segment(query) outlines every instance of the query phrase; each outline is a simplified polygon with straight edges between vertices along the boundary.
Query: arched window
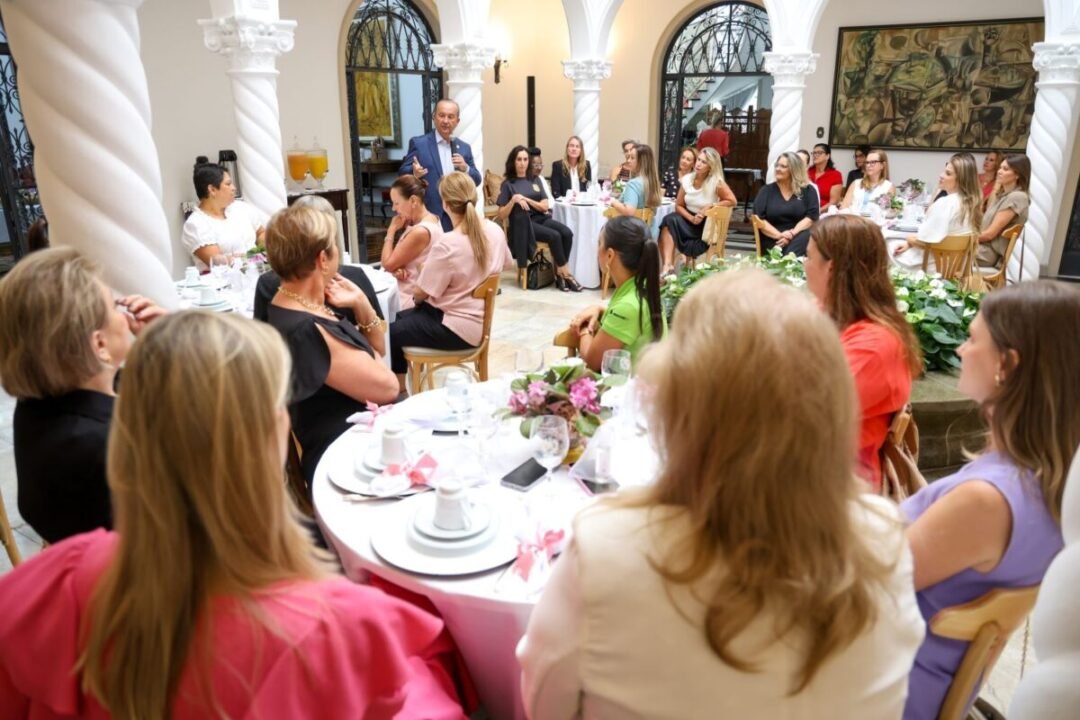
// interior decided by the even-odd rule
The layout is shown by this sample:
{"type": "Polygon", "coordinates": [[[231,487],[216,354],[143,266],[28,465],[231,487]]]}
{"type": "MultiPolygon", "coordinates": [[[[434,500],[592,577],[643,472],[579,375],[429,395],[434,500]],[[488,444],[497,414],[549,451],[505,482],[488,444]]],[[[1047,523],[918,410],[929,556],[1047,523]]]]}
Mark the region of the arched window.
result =
{"type": "Polygon", "coordinates": [[[675,35],[665,53],[662,78],[660,116],[660,149],[661,167],[667,169],[676,165],[679,148],[695,139],[699,130],[720,120],[731,135],[732,154],[727,163],[734,167],[756,167],[761,144],[765,149],[760,161],[762,168],[767,160],[768,116],[757,111],[771,105],[772,77],[764,70],[764,53],[772,49],[768,15],[762,7],[746,2],[723,2],[712,6],[691,17],[675,35]]]}
{"type": "Polygon", "coordinates": [[[26,251],[26,234],[31,224],[43,214],[38,197],[33,163],[34,148],[24,123],[16,82],[17,71],[3,24],[0,17],[0,210],[3,216],[0,222],[0,274],[4,274],[26,251]]]}
{"type": "Polygon", "coordinates": [[[348,30],[345,67],[349,119],[358,233],[363,253],[367,246],[366,227],[378,215],[385,215],[382,193],[392,173],[389,159],[402,158],[409,138],[430,131],[434,107],[442,95],[442,72],[435,66],[430,46],[437,41],[431,26],[421,12],[408,0],[367,0],[358,8],[348,30]],[[388,151],[388,159],[378,163],[370,161],[370,147],[375,138],[381,138],[388,151]]]}

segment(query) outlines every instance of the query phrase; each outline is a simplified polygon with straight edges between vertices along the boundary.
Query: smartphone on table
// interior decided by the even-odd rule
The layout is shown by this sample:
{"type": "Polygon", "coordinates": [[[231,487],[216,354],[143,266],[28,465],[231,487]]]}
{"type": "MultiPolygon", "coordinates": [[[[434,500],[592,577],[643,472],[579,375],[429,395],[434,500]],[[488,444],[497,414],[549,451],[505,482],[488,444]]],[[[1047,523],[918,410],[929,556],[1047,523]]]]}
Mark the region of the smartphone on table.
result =
{"type": "Polygon", "coordinates": [[[526,461],[503,477],[500,484],[509,488],[520,491],[526,491],[532,488],[546,473],[546,469],[530,457],[526,461]]]}

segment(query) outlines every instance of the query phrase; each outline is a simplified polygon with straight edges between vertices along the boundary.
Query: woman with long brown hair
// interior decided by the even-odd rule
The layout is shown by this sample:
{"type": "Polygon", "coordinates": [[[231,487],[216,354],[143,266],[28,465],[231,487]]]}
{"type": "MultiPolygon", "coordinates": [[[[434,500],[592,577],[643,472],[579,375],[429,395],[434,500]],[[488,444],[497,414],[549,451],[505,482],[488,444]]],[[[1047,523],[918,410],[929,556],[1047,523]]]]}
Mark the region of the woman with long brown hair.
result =
{"type": "MultiPolygon", "coordinates": [[[[907,531],[915,563],[914,581],[920,609],[927,622],[942,608],[967,603],[995,589],[1040,585],[1051,561],[1062,547],[1061,510],[1067,475],[1080,441],[1080,375],[1075,370],[1080,351],[1080,292],[1071,286],[1047,280],[1024,283],[987,294],[970,328],[970,337],[959,349],[962,362],[958,390],[978,403],[989,426],[985,450],[952,476],[937,480],[905,501],[900,508],[911,523],[907,531]]],[[[938,717],[939,709],[967,645],[928,633],[912,670],[905,720],[930,720],[938,717]]]]}
{"type": "Polygon", "coordinates": [[[1030,185],[1031,167],[1029,159],[1023,154],[1011,154],[1000,163],[997,174],[996,190],[987,198],[987,208],[983,215],[977,255],[978,265],[996,267],[1009,260],[1003,256],[1008,246],[1008,239],[1002,236],[1005,230],[1015,225],[1023,225],[1027,222],[1030,199],[1028,194],[1030,185]]]}
{"type": "Polygon", "coordinates": [[[557,199],[566,196],[570,191],[583,192],[587,190],[593,179],[591,165],[585,156],[583,142],[579,136],[573,135],[568,139],[562,159],[555,161],[552,166],[551,187],[553,196],[557,199]]]}
{"type": "Polygon", "coordinates": [[[430,248],[442,233],[441,220],[429,211],[424,204],[427,182],[410,175],[402,175],[395,180],[390,190],[390,196],[395,214],[386,233],[380,259],[384,270],[393,274],[398,282],[402,311],[412,307],[416,280],[426,260],[430,248]]]}
{"type": "MultiPolygon", "coordinates": [[[[663,188],[660,182],[655,154],[649,145],[636,144],[627,155],[633,176],[624,188],[619,198],[612,200],[611,207],[621,214],[627,216],[635,216],[637,210],[648,207],[655,212],[662,202],[663,196],[663,188]]],[[[655,215],[650,230],[653,237],[657,237],[659,224],[655,215]]]]}
{"type": "Polygon", "coordinates": [[[905,406],[910,397],[913,378],[921,374],[923,366],[920,346],[908,322],[898,309],[896,295],[889,274],[889,261],[880,229],[875,223],[854,215],[833,215],[815,224],[812,229],[805,266],[807,287],[840,329],[842,345],[854,378],[860,405],[859,459],[862,472],[875,491],[881,487],[880,452],[894,414],[905,406]]]}
{"type": "Polygon", "coordinates": [[[661,471],[654,486],[622,493],[577,515],[570,545],[556,564],[520,646],[526,712],[536,718],[602,717],[845,718],[898,717],[904,701],[911,661],[924,632],[911,587],[911,563],[896,506],[864,492],[853,471],[857,406],[852,379],[832,321],[803,293],[755,270],[725,272],[702,281],[680,302],[668,338],[644,353],[638,375],[648,386],[650,422],[661,457],[661,471]]]}
{"type": "Polygon", "coordinates": [[[0,579],[0,686],[0,703],[6,717],[165,718],[328,716],[464,717],[437,664],[447,641],[440,621],[381,592],[334,578],[328,558],[312,546],[281,479],[288,440],[289,353],[277,333],[262,323],[228,315],[186,311],[158,320],[144,331],[128,357],[109,442],[108,472],[118,532],[94,531],[58,543],[0,579]]]}

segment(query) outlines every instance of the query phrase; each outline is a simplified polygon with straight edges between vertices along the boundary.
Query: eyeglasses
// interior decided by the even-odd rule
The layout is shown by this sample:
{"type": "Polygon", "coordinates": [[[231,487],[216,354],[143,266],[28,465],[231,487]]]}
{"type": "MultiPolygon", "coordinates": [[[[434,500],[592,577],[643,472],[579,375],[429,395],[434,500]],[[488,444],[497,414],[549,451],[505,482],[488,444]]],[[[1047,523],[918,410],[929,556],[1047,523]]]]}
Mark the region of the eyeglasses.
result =
{"type": "Polygon", "coordinates": [[[883,164],[883,161],[879,160],[868,160],[867,159],[866,164],[883,164]]]}
{"type": "Polygon", "coordinates": [[[820,150],[814,150],[811,154],[815,156],[824,155],[828,154],[824,151],[820,150]]]}

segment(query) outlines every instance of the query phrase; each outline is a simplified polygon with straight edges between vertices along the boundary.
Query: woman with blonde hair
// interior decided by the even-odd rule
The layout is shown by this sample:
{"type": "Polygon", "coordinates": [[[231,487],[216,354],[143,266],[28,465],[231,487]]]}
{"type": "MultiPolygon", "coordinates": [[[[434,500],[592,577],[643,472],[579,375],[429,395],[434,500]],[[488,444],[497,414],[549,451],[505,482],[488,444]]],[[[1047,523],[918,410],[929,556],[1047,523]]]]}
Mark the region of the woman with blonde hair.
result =
{"type": "Polygon", "coordinates": [[[661,276],[670,273],[674,267],[674,254],[676,247],[687,261],[705,253],[708,247],[703,238],[707,219],[705,213],[715,206],[733,207],[736,203],[736,197],[724,180],[722,162],[719,153],[710,146],[698,151],[693,172],[682,176],[675,204],[675,212],[664,217],[660,230],[659,247],[663,260],[661,276]]]}
{"type": "Polygon", "coordinates": [[[555,198],[565,197],[569,192],[585,192],[592,181],[592,169],[591,165],[584,155],[584,149],[583,142],[579,136],[573,135],[568,139],[564,152],[563,158],[554,162],[552,166],[551,187],[552,193],[555,198]]]}
{"type": "Polygon", "coordinates": [[[807,287],[840,330],[842,345],[855,382],[861,413],[858,452],[860,471],[875,492],[881,489],[880,453],[893,417],[909,401],[913,379],[923,372],[921,348],[910,325],[898,309],[896,295],[889,273],[889,260],[880,228],[874,222],[852,215],[833,215],[813,225],[805,265],[807,287]]]}
{"type": "Polygon", "coordinates": [[[904,701],[911,661],[924,633],[912,589],[912,568],[897,509],[886,500],[866,494],[853,472],[857,406],[852,380],[833,322],[803,293],[754,270],[723,273],[700,282],[680,303],[668,338],[644,354],[638,376],[649,384],[650,416],[662,469],[654,486],[622,493],[583,511],[575,520],[571,544],[556,564],[519,648],[526,712],[532,717],[718,717],[747,719],[789,717],[898,717],[904,701]],[[715,432],[716,418],[725,418],[724,433],[715,432]]]}
{"type": "Polygon", "coordinates": [[[59,247],[38,251],[19,262],[0,283],[0,384],[16,401],[12,425],[19,515],[47,542],[54,543],[78,533],[112,525],[109,491],[106,482],[106,447],[116,396],[116,378],[131,346],[131,335],[140,333],[147,323],[164,314],[164,310],[141,296],[116,297],[103,281],[98,266],[72,248],[59,247]]]}
{"type": "MultiPolygon", "coordinates": [[[[978,404],[989,426],[985,450],[953,475],[934,482],[902,503],[901,510],[911,523],[907,531],[914,559],[914,583],[923,617],[927,622],[941,609],[970,602],[996,589],[1039,586],[1051,562],[1062,547],[1061,512],[1067,476],[1080,442],[1080,375],[1076,371],[1076,358],[1080,356],[1080,291],[1062,283],[1040,279],[988,293],[970,327],[970,338],[958,349],[962,361],[958,389],[978,404]]],[[[938,717],[940,706],[964,655],[966,644],[928,633],[913,666],[904,720],[930,720],[938,717]]]]}
{"type": "Polygon", "coordinates": [[[290,206],[276,213],[267,225],[266,240],[268,259],[282,282],[267,311],[267,321],[281,332],[293,358],[293,383],[290,401],[293,429],[302,450],[301,466],[305,479],[310,483],[319,460],[330,443],[349,427],[345,418],[366,408],[368,401],[383,405],[394,401],[399,393],[397,381],[380,357],[386,352],[384,325],[366,294],[339,272],[340,255],[336,241],[337,226],[332,217],[311,208],[290,206]],[[348,316],[332,308],[348,308],[348,316]]]}
{"type": "Polygon", "coordinates": [[[464,717],[439,665],[448,641],[440,621],[376,590],[333,578],[329,560],[311,545],[281,480],[288,439],[289,354],[275,331],[259,323],[230,315],[186,311],[158,321],[140,337],[129,357],[109,443],[109,481],[116,513],[116,533],[92,532],[59,543],[0,579],[0,644],[20,651],[0,655],[0,704],[12,717],[168,718],[326,716],[464,717]]]}
{"type": "Polygon", "coordinates": [[[876,203],[882,195],[896,193],[889,177],[889,163],[887,155],[884,151],[873,149],[867,153],[863,168],[862,178],[850,185],[843,199],[842,208],[851,208],[856,212],[869,214],[871,204],[876,203]]]}
{"type": "Polygon", "coordinates": [[[482,340],[484,302],[471,294],[487,278],[514,266],[505,235],[498,225],[482,217],[477,210],[476,184],[464,173],[454,172],[443,177],[438,186],[444,209],[451,220],[452,229],[437,239],[416,284],[415,307],[399,314],[391,327],[391,364],[403,391],[407,366],[403,348],[410,346],[447,350],[459,350],[478,346],[482,340]]]}
{"type": "Polygon", "coordinates": [[[923,244],[938,244],[947,236],[978,232],[981,224],[982,198],[978,185],[975,160],[971,153],[956,153],[947,162],[939,180],[939,188],[947,194],[934,201],[927,210],[926,216],[917,233],[902,241],[890,241],[889,248],[894,261],[904,267],[913,269],[922,266],[923,250],[911,247],[913,241],[923,244]]]}
{"type": "Polygon", "coordinates": [[[796,152],[784,152],[779,155],[774,164],[774,182],[765,185],[754,200],[754,213],[763,223],[760,231],[762,252],[767,252],[778,245],[785,252],[804,257],[809,239],[809,229],[820,216],[820,204],[817,188],[807,177],[806,165],[796,152]]]}

